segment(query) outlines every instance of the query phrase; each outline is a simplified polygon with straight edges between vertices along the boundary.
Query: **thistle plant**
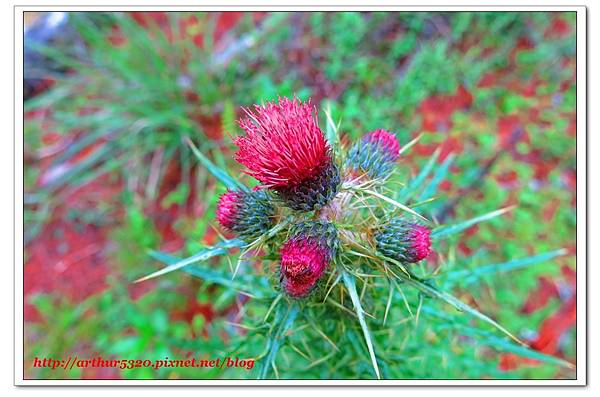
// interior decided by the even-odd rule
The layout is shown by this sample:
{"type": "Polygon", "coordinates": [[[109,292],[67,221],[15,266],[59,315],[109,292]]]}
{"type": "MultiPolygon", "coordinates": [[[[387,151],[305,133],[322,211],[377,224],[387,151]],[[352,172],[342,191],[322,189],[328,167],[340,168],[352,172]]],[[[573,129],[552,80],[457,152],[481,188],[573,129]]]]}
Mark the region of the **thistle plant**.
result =
{"type": "MultiPolygon", "coordinates": [[[[425,351],[432,340],[414,338],[419,321],[431,321],[441,333],[451,331],[472,338],[465,344],[486,345],[496,350],[506,350],[552,364],[570,367],[570,363],[532,350],[494,320],[440,288],[439,284],[451,285],[448,280],[478,276],[461,270],[446,271],[451,254],[445,241],[472,226],[508,212],[508,207],[453,225],[439,225],[421,212],[432,200],[415,201],[415,190],[432,192],[448,167],[440,167],[428,182],[437,154],[414,179],[399,182],[396,173],[403,155],[417,140],[402,146],[393,132],[380,129],[365,134],[361,140],[345,148],[340,143],[338,128],[327,110],[325,132],[319,127],[317,111],[310,102],[281,98],[276,102],[244,109],[245,115],[238,122],[245,133],[233,140],[238,149],[235,159],[256,183],[254,189],[229,175],[227,171],[216,166],[187,139],[199,161],[228,189],[219,199],[215,216],[224,230],[235,235],[184,260],[154,251],[152,256],[168,266],[138,281],[180,269],[224,288],[223,296],[248,297],[241,300],[234,298],[240,308],[235,322],[222,325],[230,338],[229,353],[257,359],[257,378],[401,378],[412,374],[405,367],[412,355],[419,356],[419,348],[425,351]],[[229,271],[197,264],[210,258],[224,255],[228,259],[237,256],[229,271]],[[425,262],[435,250],[442,265],[428,267],[425,262]],[[429,298],[443,302],[456,310],[447,312],[432,304],[429,298]],[[477,328],[457,313],[456,309],[483,325],[477,328]],[[234,247],[240,252],[228,255],[234,247]],[[260,268],[249,266],[260,262],[260,268]]],[[[542,261],[564,254],[563,249],[549,253],[478,268],[487,274],[542,261]]],[[[488,375],[495,371],[487,367],[488,375]]]]}

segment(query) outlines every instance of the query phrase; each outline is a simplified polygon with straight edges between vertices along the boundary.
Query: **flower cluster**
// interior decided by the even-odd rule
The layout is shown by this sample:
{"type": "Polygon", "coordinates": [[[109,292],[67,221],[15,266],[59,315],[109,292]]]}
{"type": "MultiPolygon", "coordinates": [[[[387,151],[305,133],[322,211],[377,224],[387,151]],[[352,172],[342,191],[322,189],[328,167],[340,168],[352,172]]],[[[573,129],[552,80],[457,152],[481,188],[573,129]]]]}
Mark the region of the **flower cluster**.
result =
{"type": "MultiPolygon", "coordinates": [[[[268,103],[246,111],[239,124],[246,134],[235,139],[238,149],[235,159],[245,167],[244,172],[260,182],[260,186],[252,192],[229,191],[222,195],[217,205],[217,219],[223,227],[238,234],[244,241],[250,242],[271,230],[276,221],[276,206],[280,204],[292,210],[291,217],[293,221],[279,247],[281,288],[291,297],[302,298],[308,296],[334,262],[342,243],[342,233],[336,223],[344,218],[339,214],[347,212],[348,192],[341,193],[344,174],[351,183],[357,176],[365,175],[375,181],[383,180],[390,175],[399,157],[400,146],[394,134],[380,129],[367,134],[349,150],[343,171],[337,164],[331,149],[318,125],[316,111],[310,102],[280,98],[278,103],[268,103]]],[[[430,254],[429,228],[401,218],[396,218],[383,225],[375,225],[371,233],[362,233],[346,229],[344,238],[361,235],[371,236],[375,247],[384,256],[405,263],[419,262],[430,254]]]]}

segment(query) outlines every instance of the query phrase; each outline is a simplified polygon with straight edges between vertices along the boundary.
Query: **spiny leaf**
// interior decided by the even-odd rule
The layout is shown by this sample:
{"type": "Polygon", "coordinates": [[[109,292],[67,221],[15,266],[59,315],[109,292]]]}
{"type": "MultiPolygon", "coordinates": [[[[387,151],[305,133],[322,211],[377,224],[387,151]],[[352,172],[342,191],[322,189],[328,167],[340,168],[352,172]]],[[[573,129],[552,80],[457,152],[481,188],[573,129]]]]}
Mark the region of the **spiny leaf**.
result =
{"type": "Polygon", "coordinates": [[[569,368],[574,369],[575,365],[563,359],[542,353],[529,348],[525,346],[515,344],[507,340],[498,337],[490,333],[477,329],[462,326],[458,327],[467,335],[476,336],[481,336],[485,337],[484,342],[485,344],[494,348],[497,350],[510,352],[526,358],[530,358],[551,364],[558,365],[569,368]]]}
{"type": "Polygon", "coordinates": [[[454,225],[444,226],[436,229],[432,232],[431,237],[433,239],[439,239],[447,237],[454,234],[459,233],[478,223],[488,220],[501,215],[512,210],[516,206],[509,206],[471,219],[454,225]]]}
{"type": "Polygon", "coordinates": [[[239,190],[248,191],[249,189],[245,186],[230,176],[226,171],[221,168],[217,166],[204,155],[193,143],[189,137],[185,137],[186,141],[198,159],[208,170],[213,176],[226,185],[229,189],[234,190],[239,190]]]}
{"type": "Polygon", "coordinates": [[[364,316],[364,312],[359,298],[356,290],[355,279],[348,273],[342,270],[342,276],[347,289],[350,295],[352,301],[361,326],[371,359],[372,363],[377,379],[380,379],[380,374],[377,362],[372,343],[372,339],[367,325],[364,316]]]}
{"type": "MultiPolygon", "coordinates": [[[[192,265],[181,268],[183,271],[208,282],[218,284],[228,288],[234,289],[238,292],[251,297],[258,298],[264,298],[267,296],[258,288],[253,288],[251,293],[247,291],[249,285],[252,285],[256,287],[262,284],[260,279],[249,275],[245,275],[232,280],[228,273],[217,270],[197,267],[192,265]]],[[[150,255],[155,259],[168,265],[172,265],[181,262],[179,258],[160,252],[151,252],[150,255]]]]}
{"type": "Polygon", "coordinates": [[[439,326],[439,329],[456,329],[465,335],[474,337],[480,340],[481,343],[500,351],[504,351],[513,353],[523,357],[534,359],[551,364],[559,365],[570,368],[576,368],[573,364],[563,359],[542,353],[525,346],[515,344],[512,342],[498,337],[490,332],[476,328],[464,325],[460,321],[450,314],[441,312],[429,306],[424,305],[422,310],[426,315],[442,319],[444,323],[439,326]]]}
{"type": "Polygon", "coordinates": [[[423,135],[423,133],[420,133],[418,136],[402,147],[399,151],[398,155],[400,155],[409,149],[420,140],[420,139],[423,135]]]}
{"type": "Polygon", "coordinates": [[[270,368],[274,366],[275,359],[280,346],[285,337],[285,333],[291,328],[299,312],[299,305],[295,302],[291,302],[287,308],[287,313],[283,314],[283,312],[286,307],[285,305],[279,305],[278,315],[275,320],[275,324],[270,333],[267,345],[267,353],[263,361],[259,374],[258,379],[266,379],[270,368]]]}
{"type": "MultiPolygon", "coordinates": [[[[148,280],[171,272],[182,268],[191,264],[209,259],[215,256],[228,254],[228,249],[245,246],[243,241],[236,239],[227,240],[212,247],[209,247],[203,250],[190,257],[178,261],[174,263],[171,263],[166,267],[149,275],[145,276],[134,281],[136,283],[148,280]]],[[[156,252],[152,252],[149,254],[156,259],[163,258],[156,252]]]]}

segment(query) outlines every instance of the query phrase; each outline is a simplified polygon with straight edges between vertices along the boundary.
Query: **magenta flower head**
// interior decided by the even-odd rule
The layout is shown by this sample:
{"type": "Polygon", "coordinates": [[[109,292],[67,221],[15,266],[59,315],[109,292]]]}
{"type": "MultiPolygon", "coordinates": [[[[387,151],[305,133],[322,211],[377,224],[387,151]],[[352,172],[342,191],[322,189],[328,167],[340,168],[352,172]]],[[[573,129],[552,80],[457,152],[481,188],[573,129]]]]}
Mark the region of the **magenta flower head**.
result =
{"type": "Polygon", "coordinates": [[[337,230],[333,224],[323,221],[305,221],[294,226],[290,237],[281,248],[281,269],[280,278],[283,289],[290,296],[296,298],[304,298],[312,291],[334,257],[339,245],[337,230]]]}
{"type": "Polygon", "coordinates": [[[221,196],[217,204],[216,215],[218,222],[226,229],[235,233],[243,240],[247,242],[252,242],[270,229],[273,224],[273,218],[275,211],[266,192],[258,190],[253,192],[232,191],[228,191],[221,196]]]}
{"type": "Polygon", "coordinates": [[[393,171],[394,164],[399,157],[400,145],[395,135],[382,129],[379,129],[364,135],[360,142],[352,146],[348,153],[347,167],[354,172],[363,172],[372,178],[385,178],[393,171]]]}
{"type": "Polygon", "coordinates": [[[400,262],[409,263],[415,263],[424,259],[431,253],[430,229],[425,226],[415,223],[407,221],[401,218],[395,218],[387,224],[380,228],[375,234],[376,249],[383,255],[400,262]]]}
{"type": "Polygon", "coordinates": [[[279,98],[278,104],[271,103],[261,106],[255,105],[254,112],[245,109],[247,116],[239,120],[239,124],[247,135],[236,138],[234,142],[239,149],[235,157],[238,162],[246,167],[246,173],[260,181],[264,186],[275,190],[288,206],[296,210],[305,211],[321,208],[333,198],[339,189],[340,179],[339,171],[332,158],[331,151],[317,122],[316,111],[309,102],[303,103],[296,99],[279,98]]]}

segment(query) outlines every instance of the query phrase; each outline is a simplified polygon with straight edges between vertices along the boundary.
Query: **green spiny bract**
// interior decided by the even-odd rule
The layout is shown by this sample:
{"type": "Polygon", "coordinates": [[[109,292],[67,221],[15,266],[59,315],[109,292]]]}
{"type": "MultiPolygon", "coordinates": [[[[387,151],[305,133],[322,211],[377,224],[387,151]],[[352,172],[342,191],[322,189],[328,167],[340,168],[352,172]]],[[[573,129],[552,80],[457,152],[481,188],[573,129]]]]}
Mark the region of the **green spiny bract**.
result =
{"type": "Polygon", "coordinates": [[[376,249],[382,254],[397,261],[407,263],[414,263],[423,259],[429,255],[431,251],[430,230],[426,227],[413,222],[408,221],[402,218],[394,218],[390,222],[379,227],[375,232],[374,237],[376,244],[376,249]]]}
{"type": "Polygon", "coordinates": [[[275,209],[267,192],[260,190],[248,192],[236,191],[228,191],[220,197],[217,207],[217,218],[220,224],[227,229],[234,232],[243,240],[249,243],[255,240],[264,234],[272,227],[274,220],[275,209]]]}
{"type": "Polygon", "coordinates": [[[395,163],[399,156],[399,144],[395,136],[391,133],[381,129],[369,133],[362,138],[360,142],[355,143],[349,150],[346,165],[353,173],[365,172],[371,179],[382,179],[388,177],[394,169],[395,163]]]}
{"type": "Polygon", "coordinates": [[[321,209],[333,199],[339,191],[341,178],[339,170],[334,161],[330,160],[321,166],[315,176],[305,180],[295,185],[278,187],[274,188],[279,196],[287,206],[297,211],[309,211],[321,209]]]}

